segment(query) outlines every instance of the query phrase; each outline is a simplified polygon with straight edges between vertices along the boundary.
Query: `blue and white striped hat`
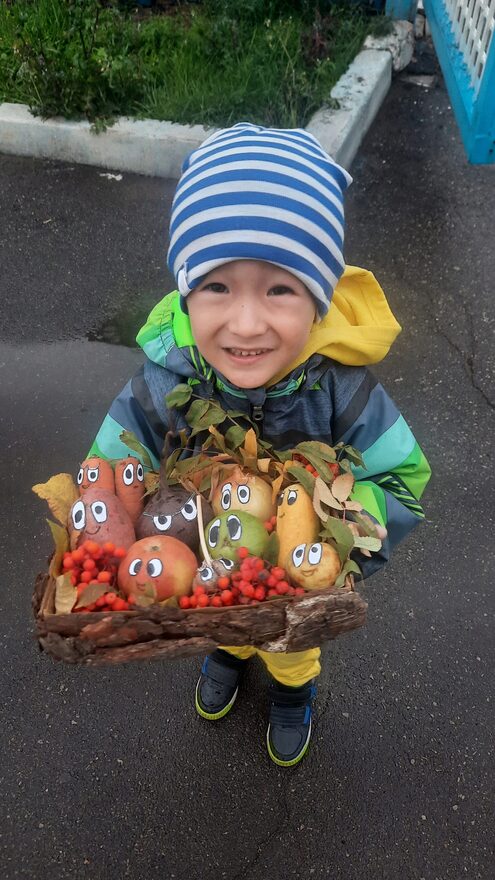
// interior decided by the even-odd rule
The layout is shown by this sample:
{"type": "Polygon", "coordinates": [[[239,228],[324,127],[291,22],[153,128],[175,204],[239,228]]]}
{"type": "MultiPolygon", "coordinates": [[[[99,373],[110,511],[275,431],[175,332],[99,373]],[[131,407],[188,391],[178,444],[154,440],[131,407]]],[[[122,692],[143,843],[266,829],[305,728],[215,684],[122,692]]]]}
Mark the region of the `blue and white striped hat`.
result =
{"type": "Polygon", "coordinates": [[[236,260],[250,259],[270,262],[290,272],[304,283],[316,300],[319,315],[323,316],[328,310],[333,291],[344,270],[343,248],[344,230],[343,193],[352,180],[349,174],[332,160],[314,137],[302,129],[271,129],[240,122],[231,128],[215,133],[186,159],[172,205],[168,262],[181,294],[186,297],[209,272],[221,265],[236,260]]]}

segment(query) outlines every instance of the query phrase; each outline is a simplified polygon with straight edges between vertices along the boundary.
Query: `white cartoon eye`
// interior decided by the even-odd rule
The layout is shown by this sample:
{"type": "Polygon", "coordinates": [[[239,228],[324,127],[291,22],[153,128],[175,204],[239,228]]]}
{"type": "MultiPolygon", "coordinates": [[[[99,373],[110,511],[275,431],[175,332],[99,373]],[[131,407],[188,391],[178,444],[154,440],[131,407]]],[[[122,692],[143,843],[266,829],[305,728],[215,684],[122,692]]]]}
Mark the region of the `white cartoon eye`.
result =
{"type": "Polygon", "coordinates": [[[99,468],[97,467],[95,468],[88,468],[87,474],[88,480],[89,482],[93,483],[97,481],[98,480],[99,472],[99,468]]]}
{"type": "Polygon", "coordinates": [[[107,508],[105,503],[100,501],[96,501],[91,504],[91,510],[95,519],[97,523],[104,523],[107,519],[107,508]]]}
{"type": "Polygon", "coordinates": [[[234,515],[230,515],[227,519],[227,528],[229,535],[231,539],[236,541],[240,539],[242,534],[242,526],[241,522],[238,517],[234,515]]]}
{"type": "Polygon", "coordinates": [[[154,558],[149,560],[146,567],[147,574],[151,577],[159,577],[163,570],[163,564],[159,558],[154,558]]]}
{"type": "Polygon", "coordinates": [[[225,483],[222,488],[221,505],[224,511],[230,509],[231,504],[232,484],[230,483],[225,483]]]}
{"type": "Polygon", "coordinates": [[[220,519],[217,518],[210,526],[208,532],[208,545],[214,548],[217,546],[219,538],[220,523],[220,519]]]}
{"type": "Polygon", "coordinates": [[[235,564],[234,561],[226,558],[221,558],[219,561],[221,562],[224,568],[228,570],[232,570],[233,569],[235,564]]]}
{"type": "Polygon", "coordinates": [[[136,576],[140,570],[142,566],[142,560],[139,558],[135,558],[130,564],[128,570],[130,575],[132,576],[136,576]]]}
{"type": "Polygon", "coordinates": [[[251,493],[250,488],[246,485],[239,485],[237,488],[237,496],[240,503],[245,504],[249,503],[251,493]]]}
{"type": "Polygon", "coordinates": [[[138,480],[142,482],[144,481],[144,471],[143,467],[141,463],[138,463],[136,469],[136,475],[138,480]]]}
{"type": "Polygon", "coordinates": [[[130,463],[126,465],[126,466],[122,474],[122,478],[125,485],[129,486],[133,483],[134,475],[134,464],[130,463]]]}
{"type": "Polygon", "coordinates": [[[81,500],[76,502],[73,506],[71,514],[73,524],[75,529],[79,530],[85,528],[86,520],[86,516],[84,502],[81,500]]]}
{"type": "Polygon", "coordinates": [[[297,490],[291,489],[288,493],[287,500],[287,504],[290,505],[294,504],[297,499],[298,495],[298,494],[297,490]]]}
{"type": "Polygon", "coordinates": [[[199,569],[200,578],[203,582],[207,582],[213,578],[213,569],[208,566],[204,566],[199,569]]]}
{"type": "Polygon", "coordinates": [[[322,543],[314,543],[310,548],[308,554],[308,562],[312,565],[318,565],[321,559],[322,555],[322,543]]]}
{"type": "Polygon", "coordinates": [[[163,515],[153,516],[153,523],[156,529],[161,532],[167,531],[170,527],[172,522],[172,515],[163,515]]]}
{"type": "Polygon", "coordinates": [[[191,498],[182,508],[181,511],[182,516],[189,522],[194,520],[197,516],[197,510],[195,501],[191,498]]]}
{"type": "Polygon", "coordinates": [[[77,475],[77,483],[79,486],[82,485],[83,480],[84,476],[84,469],[82,468],[80,468],[77,475]]]}
{"type": "Polygon", "coordinates": [[[299,544],[293,551],[292,556],[292,560],[295,567],[300,567],[304,558],[305,549],[307,544],[299,544]]]}

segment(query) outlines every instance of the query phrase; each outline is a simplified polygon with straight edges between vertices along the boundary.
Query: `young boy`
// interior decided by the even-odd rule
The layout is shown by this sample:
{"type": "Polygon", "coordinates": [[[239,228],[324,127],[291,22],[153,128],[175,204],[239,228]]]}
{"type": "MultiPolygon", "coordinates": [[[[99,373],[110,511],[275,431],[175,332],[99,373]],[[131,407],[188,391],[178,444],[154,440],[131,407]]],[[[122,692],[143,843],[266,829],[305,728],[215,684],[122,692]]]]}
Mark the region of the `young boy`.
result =
{"type": "MultiPolygon", "coordinates": [[[[241,123],[209,138],[186,160],[172,206],[168,261],[179,288],[156,306],[137,338],[146,355],[146,362],[113,403],[90,452],[112,459],[129,453],[118,438],[123,428],[134,432],[148,450],[157,467],[166,430],[188,427],[180,413],[166,411],[165,396],[178,383],[188,382],[204,398],[216,397],[224,408],[241,410],[257,422],[263,437],[282,450],[309,438],[333,444],[344,441],[360,449],[367,469],[356,468],[355,496],[386,534],[380,553],[361,560],[364,578],[372,574],[388,560],[392,548],[424,518],[419,499],[431,474],[426,459],[399,411],[365,365],[382,360],[400,330],[374,277],[364,270],[343,266],[343,193],[352,180],[305,130],[277,130],[241,123]]],[[[271,654],[253,649],[223,647],[205,659],[196,689],[196,709],[202,717],[217,721],[232,708],[246,659],[258,653],[272,678],[267,745],[271,759],[280,766],[296,765],[306,752],[311,734],[311,705],[320,668],[320,648],[289,654],[271,654]]]]}

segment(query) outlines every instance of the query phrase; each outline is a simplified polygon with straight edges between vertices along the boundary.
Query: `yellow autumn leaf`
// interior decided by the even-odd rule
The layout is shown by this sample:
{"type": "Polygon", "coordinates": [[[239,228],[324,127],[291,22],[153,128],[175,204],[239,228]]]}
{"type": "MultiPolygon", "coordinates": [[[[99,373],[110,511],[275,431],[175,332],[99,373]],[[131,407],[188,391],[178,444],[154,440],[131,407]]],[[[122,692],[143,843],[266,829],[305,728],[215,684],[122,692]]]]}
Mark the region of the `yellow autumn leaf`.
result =
{"type": "Polygon", "coordinates": [[[63,574],[56,578],[55,601],[55,613],[59,614],[71,612],[77,597],[77,589],[72,585],[69,574],[63,574]]]}
{"type": "Polygon", "coordinates": [[[256,434],[254,429],[250,428],[246,433],[244,441],[243,447],[247,455],[253,457],[255,460],[257,457],[257,450],[258,452],[256,434]]]}
{"type": "Polygon", "coordinates": [[[354,478],[351,472],[337,476],[332,482],[331,489],[332,494],[337,501],[344,502],[349,496],[352,490],[354,483],[354,478]]]}
{"type": "Polygon", "coordinates": [[[146,472],[144,475],[144,482],[146,490],[146,494],[152,494],[158,489],[159,483],[160,478],[158,473],[154,472],[146,472]]]}
{"type": "Polygon", "coordinates": [[[70,474],[62,473],[52,477],[45,483],[37,484],[32,487],[32,491],[42,499],[47,501],[52,514],[62,525],[66,525],[70,510],[73,504],[79,497],[79,492],[70,474]]]}
{"type": "Polygon", "coordinates": [[[61,573],[61,565],[64,553],[69,550],[69,537],[67,529],[48,519],[47,521],[50,528],[55,545],[54,552],[50,563],[49,572],[50,575],[55,578],[61,573]]]}
{"type": "Polygon", "coordinates": [[[257,463],[260,473],[264,473],[268,475],[272,459],[268,458],[262,458],[264,459],[259,459],[257,463]]]}

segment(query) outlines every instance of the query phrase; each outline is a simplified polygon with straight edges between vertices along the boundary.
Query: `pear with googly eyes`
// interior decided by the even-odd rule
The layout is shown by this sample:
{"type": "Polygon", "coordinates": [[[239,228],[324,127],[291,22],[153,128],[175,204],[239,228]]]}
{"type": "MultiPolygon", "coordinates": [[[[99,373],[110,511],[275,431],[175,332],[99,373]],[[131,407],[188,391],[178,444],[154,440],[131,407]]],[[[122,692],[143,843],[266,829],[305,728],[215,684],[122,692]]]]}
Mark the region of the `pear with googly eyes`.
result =
{"type": "Polygon", "coordinates": [[[120,501],[114,493],[98,488],[87,489],[71,507],[68,520],[68,529],[70,536],[70,548],[74,549],[86,540],[92,540],[101,545],[107,542],[111,542],[120,547],[128,548],[135,540],[135,533],[133,524],[127,512],[120,501]]]}
{"type": "Polygon", "coordinates": [[[189,595],[197,566],[197,560],[193,552],[182,542],[175,538],[159,535],[153,535],[135,542],[130,548],[118,568],[118,586],[127,597],[133,597],[138,605],[145,605],[162,602],[174,596],[189,595]]]}
{"type": "Polygon", "coordinates": [[[251,555],[263,557],[267,548],[270,536],[262,523],[257,518],[250,514],[236,510],[231,512],[226,512],[215,518],[206,526],[205,533],[206,545],[210,555],[214,559],[226,558],[238,562],[238,551],[240,547],[246,547],[251,555]]]}
{"type": "Polygon", "coordinates": [[[249,513],[263,522],[269,521],[275,512],[275,505],[272,499],[272,487],[259,476],[245,473],[238,467],[229,474],[228,478],[219,484],[213,493],[212,500],[213,513],[219,515],[230,510],[238,510],[249,513]]]}
{"type": "Polygon", "coordinates": [[[323,589],[333,585],[341,571],[341,561],[337,550],[329,544],[317,542],[298,544],[289,554],[285,561],[285,568],[291,582],[309,591],[323,589]]]}
{"type": "Polygon", "coordinates": [[[283,567],[290,552],[297,545],[303,543],[312,543],[317,541],[320,529],[320,520],[313,506],[312,500],[301,484],[295,483],[286,487],[279,495],[277,501],[277,516],[276,531],[279,542],[278,564],[283,567]]]}
{"type": "MultiPolygon", "coordinates": [[[[152,496],[136,523],[136,535],[138,539],[153,535],[161,535],[175,538],[181,541],[196,553],[199,547],[198,515],[196,495],[180,486],[170,486],[165,484],[160,487],[156,494],[152,496]]],[[[204,521],[208,521],[213,516],[210,504],[202,499],[202,509],[204,521]]]]}

